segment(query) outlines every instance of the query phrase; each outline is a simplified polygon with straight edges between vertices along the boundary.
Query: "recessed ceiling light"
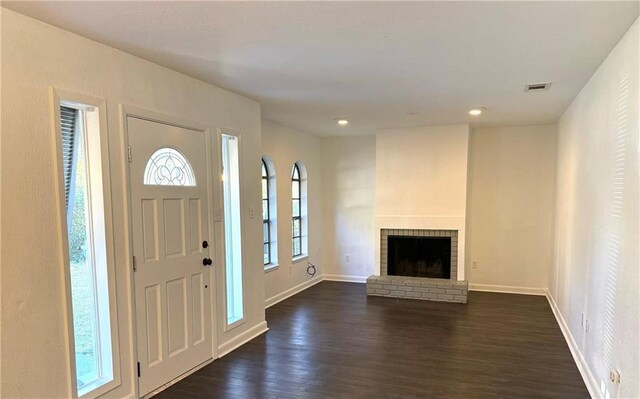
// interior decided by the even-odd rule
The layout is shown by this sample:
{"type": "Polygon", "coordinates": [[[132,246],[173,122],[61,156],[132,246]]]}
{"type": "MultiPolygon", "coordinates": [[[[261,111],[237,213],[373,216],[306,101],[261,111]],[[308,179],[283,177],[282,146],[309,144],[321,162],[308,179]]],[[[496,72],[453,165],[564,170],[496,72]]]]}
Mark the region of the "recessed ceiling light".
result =
{"type": "Polygon", "coordinates": [[[338,125],[343,126],[347,126],[349,124],[349,120],[345,118],[336,118],[338,125]]]}
{"type": "Polygon", "coordinates": [[[478,116],[482,114],[486,108],[482,107],[478,107],[480,108],[473,108],[469,110],[469,114],[473,116],[478,116]]]}

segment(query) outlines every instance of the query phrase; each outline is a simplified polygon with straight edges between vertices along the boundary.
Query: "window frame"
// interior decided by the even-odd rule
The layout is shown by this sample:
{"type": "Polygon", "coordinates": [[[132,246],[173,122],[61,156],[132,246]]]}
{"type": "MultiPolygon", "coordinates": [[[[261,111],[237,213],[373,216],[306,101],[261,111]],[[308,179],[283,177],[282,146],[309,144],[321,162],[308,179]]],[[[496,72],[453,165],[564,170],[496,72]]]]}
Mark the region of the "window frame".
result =
{"type": "Polygon", "coordinates": [[[291,177],[292,191],[292,258],[294,259],[305,256],[303,244],[303,232],[302,187],[302,180],[303,182],[301,171],[297,161],[295,162],[293,167],[291,177]],[[293,183],[298,182],[297,198],[293,198],[293,183]],[[295,252],[295,239],[299,239],[300,245],[299,243],[300,253],[295,252]],[[298,216],[295,216],[293,210],[295,201],[298,201],[298,216]],[[297,220],[298,222],[299,230],[299,235],[296,235],[294,227],[297,220]],[[298,178],[295,177],[296,171],[298,178]]]}
{"type": "MultiPolygon", "coordinates": [[[[115,275],[115,256],[113,216],[111,189],[109,148],[106,100],[51,87],[50,98],[53,129],[52,128],[54,150],[55,184],[57,195],[58,238],[60,266],[63,270],[64,282],[64,307],[69,355],[67,367],[72,398],[93,399],[113,390],[121,385],[121,375],[115,275]],[[87,390],[80,395],[77,380],[76,369],[73,306],[69,246],[67,209],[63,159],[61,125],[61,106],[86,109],[95,108],[98,112],[97,121],[98,137],[89,137],[86,129],[84,134],[85,140],[91,141],[84,144],[85,148],[92,147],[93,156],[86,154],[88,162],[100,167],[101,195],[93,200],[101,203],[102,212],[90,216],[100,219],[104,234],[103,254],[106,264],[100,271],[100,276],[93,277],[106,280],[106,292],[93,294],[108,297],[107,301],[109,321],[108,325],[101,325],[100,329],[103,333],[108,331],[111,338],[108,342],[111,355],[109,359],[112,375],[110,380],[87,390]],[[94,156],[99,150],[99,157],[94,156]]],[[[92,192],[90,180],[87,185],[92,192]]],[[[106,349],[98,348],[102,352],[106,349]]]]}
{"type": "Polygon", "coordinates": [[[271,233],[270,190],[269,177],[270,179],[269,169],[263,157],[261,159],[262,166],[261,169],[261,183],[266,189],[266,193],[261,192],[262,198],[263,231],[263,263],[265,267],[267,267],[272,264],[271,237],[271,233]],[[264,263],[264,251],[266,245],[268,256],[268,261],[264,263]],[[265,226],[267,234],[266,241],[264,236],[265,226]],[[265,214],[265,200],[266,202],[266,219],[264,218],[265,214]]]}
{"type": "Polygon", "coordinates": [[[224,278],[220,280],[220,288],[224,294],[221,303],[221,311],[223,315],[223,331],[227,332],[244,324],[247,318],[247,311],[246,307],[247,301],[247,290],[246,255],[244,242],[245,222],[245,216],[243,211],[245,202],[244,200],[243,155],[243,146],[242,133],[231,129],[223,128],[217,128],[217,148],[213,150],[217,155],[218,174],[219,178],[218,183],[218,190],[220,196],[222,215],[222,220],[220,233],[222,238],[222,244],[220,252],[220,256],[221,262],[224,266],[223,274],[224,278]],[[224,207],[224,178],[223,157],[222,153],[223,149],[223,136],[234,136],[238,144],[238,167],[240,191],[239,196],[240,205],[241,251],[242,260],[241,265],[242,276],[241,280],[242,284],[242,318],[236,320],[231,323],[228,322],[227,311],[228,313],[226,270],[226,241],[224,207]]]}

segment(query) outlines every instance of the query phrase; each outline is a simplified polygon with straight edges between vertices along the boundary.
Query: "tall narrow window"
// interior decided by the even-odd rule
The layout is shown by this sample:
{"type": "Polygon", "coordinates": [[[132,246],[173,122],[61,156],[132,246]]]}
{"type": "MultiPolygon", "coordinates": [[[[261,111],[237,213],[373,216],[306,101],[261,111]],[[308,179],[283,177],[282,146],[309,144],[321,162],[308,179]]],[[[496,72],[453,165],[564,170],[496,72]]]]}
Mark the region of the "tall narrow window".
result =
{"type": "Polygon", "coordinates": [[[307,246],[306,239],[306,213],[307,209],[306,200],[306,172],[303,165],[299,162],[296,162],[293,167],[291,180],[292,184],[292,254],[294,258],[305,255],[307,246]]]}
{"type": "Polygon", "coordinates": [[[270,249],[271,242],[270,221],[269,198],[269,175],[267,166],[263,158],[262,160],[261,180],[262,186],[262,208],[263,230],[263,261],[265,266],[271,264],[271,247],[270,249]]]}
{"type": "Polygon", "coordinates": [[[277,202],[275,186],[276,182],[275,173],[275,168],[272,161],[265,155],[261,160],[262,206],[263,232],[263,259],[265,270],[270,270],[277,267],[277,222],[276,218],[277,212],[277,202]]]}
{"type": "Polygon", "coordinates": [[[243,319],[242,249],[241,244],[241,211],[240,188],[239,153],[238,137],[223,134],[221,139],[224,219],[226,289],[226,300],[227,324],[230,325],[243,319]]]}
{"type": "Polygon", "coordinates": [[[102,165],[102,158],[98,109],[90,106],[63,103],[60,107],[61,160],[66,210],[68,255],[70,274],[76,375],[78,396],[81,396],[106,384],[114,379],[111,320],[109,302],[109,297],[106,232],[105,221],[107,217],[105,213],[102,165]]]}

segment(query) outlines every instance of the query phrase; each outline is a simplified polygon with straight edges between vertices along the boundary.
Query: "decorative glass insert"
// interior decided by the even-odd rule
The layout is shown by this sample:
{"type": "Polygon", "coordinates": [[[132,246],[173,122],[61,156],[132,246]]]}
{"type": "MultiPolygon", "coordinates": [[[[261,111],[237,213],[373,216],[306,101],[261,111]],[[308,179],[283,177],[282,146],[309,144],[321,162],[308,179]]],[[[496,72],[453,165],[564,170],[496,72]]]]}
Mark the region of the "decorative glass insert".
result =
{"type": "Polygon", "coordinates": [[[179,152],[172,148],[161,148],[152,154],[145,168],[144,179],[144,185],[183,186],[195,186],[196,182],[193,170],[187,159],[179,152]]]}

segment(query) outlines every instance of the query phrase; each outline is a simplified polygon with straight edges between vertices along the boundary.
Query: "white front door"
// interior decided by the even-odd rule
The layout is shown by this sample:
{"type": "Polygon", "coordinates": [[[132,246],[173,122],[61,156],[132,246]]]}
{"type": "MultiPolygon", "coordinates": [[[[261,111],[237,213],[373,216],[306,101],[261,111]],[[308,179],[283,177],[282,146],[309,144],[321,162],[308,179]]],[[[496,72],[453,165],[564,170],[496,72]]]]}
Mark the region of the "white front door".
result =
{"type": "Polygon", "coordinates": [[[212,358],[211,285],[210,259],[214,257],[212,244],[208,235],[208,183],[206,165],[206,138],[204,132],[182,128],[128,116],[127,123],[131,154],[130,173],[135,274],[135,292],[137,331],[137,351],[140,371],[139,384],[139,396],[144,395],[208,360],[212,358]]]}

